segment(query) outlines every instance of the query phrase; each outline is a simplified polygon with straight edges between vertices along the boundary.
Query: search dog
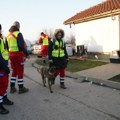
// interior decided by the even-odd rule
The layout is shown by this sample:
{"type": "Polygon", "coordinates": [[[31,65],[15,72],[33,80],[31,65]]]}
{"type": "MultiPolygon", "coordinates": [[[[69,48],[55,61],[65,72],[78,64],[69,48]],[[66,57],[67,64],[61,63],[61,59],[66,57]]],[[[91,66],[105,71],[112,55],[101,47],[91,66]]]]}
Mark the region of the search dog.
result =
{"type": "Polygon", "coordinates": [[[43,67],[37,68],[37,70],[41,75],[43,83],[43,86],[46,87],[46,80],[48,80],[48,84],[50,92],[51,93],[53,93],[52,89],[52,85],[55,84],[55,80],[54,73],[55,69],[54,66],[50,66],[49,68],[45,66],[41,66],[43,67]]]}

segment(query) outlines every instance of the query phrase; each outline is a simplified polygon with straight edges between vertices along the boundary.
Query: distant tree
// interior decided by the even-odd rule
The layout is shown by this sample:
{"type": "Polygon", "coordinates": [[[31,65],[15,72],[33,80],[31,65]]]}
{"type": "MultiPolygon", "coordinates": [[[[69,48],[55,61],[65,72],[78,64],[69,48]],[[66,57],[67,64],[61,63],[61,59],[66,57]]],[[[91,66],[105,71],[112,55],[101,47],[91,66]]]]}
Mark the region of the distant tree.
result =
{"type": "Polygon", "coordinates": [[[52,38],[54,34],[54,32],[52,31],[55,31],[51,28],[47,29],[48,28],[43,28],[42,31],[47,35],[52,38]]]}

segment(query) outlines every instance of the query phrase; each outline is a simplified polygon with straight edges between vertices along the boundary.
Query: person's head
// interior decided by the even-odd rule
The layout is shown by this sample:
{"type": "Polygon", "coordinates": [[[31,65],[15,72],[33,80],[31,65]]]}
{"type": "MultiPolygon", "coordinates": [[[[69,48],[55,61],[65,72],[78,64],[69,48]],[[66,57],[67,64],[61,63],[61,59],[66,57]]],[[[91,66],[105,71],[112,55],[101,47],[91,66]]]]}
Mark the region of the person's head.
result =
{"type": "Polygon", "coordinates": [[[59,40],[61,40],[64,36],[64,30],[60,29],[56,29],[54,33],[55,38],[59,40]]]}
{"type": "Polygon", "coordinates": [[[12,25],[9,30],[9,32],[12,32],[10,33],[17,31],[19,31],[19,28],[13,25],[12,25]]]}
{"type": "Polygon", "coordinates": [[[44,32],[41,32],[41,35],[44,35],[44,32]]]}
{"type": "Polygon", "coordinates": [[[46,37],[46,34],[43,32],[41,32],[41,36],[46,37]]]}
{"type": "Polygon", "coordinates": [[[19,30],[20,28],[20,23],[17,21],[16,20],[13,24],[13,26],[16,26],[19,30]]]}

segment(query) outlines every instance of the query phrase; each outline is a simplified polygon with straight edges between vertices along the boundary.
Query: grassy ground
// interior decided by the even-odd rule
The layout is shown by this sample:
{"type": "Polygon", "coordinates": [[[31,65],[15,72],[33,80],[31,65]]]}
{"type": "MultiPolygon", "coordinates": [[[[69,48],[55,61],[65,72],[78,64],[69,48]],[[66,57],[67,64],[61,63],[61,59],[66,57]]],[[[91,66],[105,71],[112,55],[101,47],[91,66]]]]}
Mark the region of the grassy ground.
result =
{"type": "Polygon", "coordinates": [[[68,64],[68,66],[66,70],[72,72],[76,72],[80,71],[91,68],[98,66],[99,66],[107,64],[106,62],[96,61],[87,60],[83,61],[77,60],[70,60],[68,64]]]}
{"type": "MultiPolygon", "coordinates": [[[[79,60],[70,59],[66,70],[70,72],[76,72],[91,68],[98,66],[99,66],[107,64],[107,62],[95,61],[87,60],[83,61],[79,60]]],[[[41,59],[37,59],[36,62],[38,64],[43,65],[41,59]]],[[[48,64],[49,63],[45,64],[48,65],[48,64]]]]}
{"type": "Polygon", "coordinates": [[[117,75],[113,77],[110,79],[109,80],[117,82],[120,82],[120,74],[118,75],[117,75]]]}

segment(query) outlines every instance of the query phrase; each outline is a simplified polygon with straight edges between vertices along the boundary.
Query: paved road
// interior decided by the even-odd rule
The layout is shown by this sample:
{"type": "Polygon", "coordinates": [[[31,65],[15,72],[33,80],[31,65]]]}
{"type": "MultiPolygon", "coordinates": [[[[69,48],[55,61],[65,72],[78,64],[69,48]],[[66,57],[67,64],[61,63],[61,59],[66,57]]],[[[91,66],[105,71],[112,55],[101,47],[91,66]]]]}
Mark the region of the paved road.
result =
{"type": "Polygon", "coordinates": [[[95,85],[88,83],[81,83],[77,80],[66,78],[66,85],[68,88],[67,90],[63,90],[59,88],[59,76],[56,80],[56,84],[53,87],[54,92],[53,94],[49,93],[48,89],[43,87],[40,75],[37,73],[36,69],[32,67],[31,63],[33,62],[35,58],[33,57],[32,56],[31,60],[26,61],[25,70],[25,84],[30,90],[28,93],[19,95],[18,93],[8,95],[15,102],[14,106],[9,106],[11,107],[5,106],[10,110],[10,114],[5,116],[1,115],[0,116],[0,120],[120,120],[120,91],[105,87],[95,85]]]}

